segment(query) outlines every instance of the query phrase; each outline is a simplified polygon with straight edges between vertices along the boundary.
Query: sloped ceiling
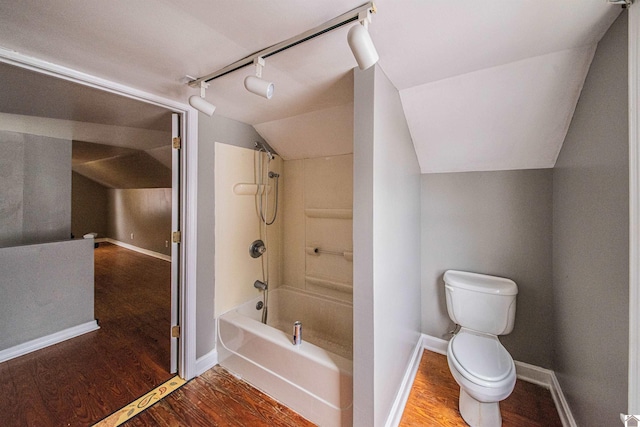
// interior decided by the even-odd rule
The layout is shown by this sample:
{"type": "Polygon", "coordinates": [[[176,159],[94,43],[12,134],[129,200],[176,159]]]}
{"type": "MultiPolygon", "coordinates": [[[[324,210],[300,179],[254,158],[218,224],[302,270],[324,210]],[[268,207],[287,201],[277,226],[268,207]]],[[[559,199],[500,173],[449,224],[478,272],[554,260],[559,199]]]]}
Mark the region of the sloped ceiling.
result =
{"type": "Polygon", "coordinates": [[[423,173],[514,169],[553,168],[563,142],[596,46],[586,46],[522,60],[402,90],[401,97],[423,173]]]}
{"type": "Polygon", "coordinates": [[[108,188],[125,189],[148,188],[172,188],[172,181],[171,162],[167,165],[158,160],[147,152],[137,149],[73,140],[72,145],[72,170],[108,188]]]}
{"type": "Polygon", "coordinates": [[[171,187],[172,150],[171,145],[171,113],[162,108],[80,85],[60,79],[0,63],[0,128],[4,130],[23,132],[72,140],[72,170],[109,188],[164,188],[171,187]]]}
{"type": "MultiPolygon", "coordinates": [[[[380,68],[398,88],[423,173],[434,172],[552,167],[559,152],[596,45],[621,10],[601,0],[530,0],[508,1],[478,0],[379,0],[370,31],[380,55],[380,68]]],[[[150,4],[123,1],[89,2],[82,0],[24,0],[18,3],[0,0],[0,43],[2,47],[184,102],[197,91],[185,85],[185,75],[202,76],[263,48],[307,30],[362,4],[362,0],[326,0],[319,2],[244,0],[161,0],[150,4]]],[[[277,152],[285,158],[313,157],[351,152],[353,127],[353,87],[351,70],[356,64],[346,44],[347,28],[342,28],[269,58],[262,76],[275,82],[276,92],[270,101],[245,92],[241,81],[253,71],[250,66],[213,81],[206,98],[219,107],[215,113],[253,125],[277,152]]]]}

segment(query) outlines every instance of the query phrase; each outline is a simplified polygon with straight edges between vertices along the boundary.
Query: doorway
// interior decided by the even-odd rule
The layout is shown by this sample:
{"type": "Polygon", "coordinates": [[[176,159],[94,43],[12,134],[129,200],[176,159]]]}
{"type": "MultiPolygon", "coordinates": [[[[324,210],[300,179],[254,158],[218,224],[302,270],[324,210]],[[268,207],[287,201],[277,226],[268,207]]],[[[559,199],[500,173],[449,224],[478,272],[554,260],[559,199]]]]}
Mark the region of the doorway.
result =
{"type": "MultiPolygon", "coordinates": [[[[55,87],[72,84],[83,89],[91,89],[93,99],[99,106],[87,112],[77,104],[71,89],[61,92],[66,93],[63,98],[54,101],[40,98],[39,111],[30,112],[24,102],[1,108],[0,113],[4,125],[16,116],[29,118],[18,125],[24,130],[25,121],[53,124],[50,128],[57,132],[53,137],[84,141],[90,127],[101,128],[103,135],[110,134],[117,138],[122,136],[122,132],[108,132],[118,128],[126,133],[126,128],[133,129],[139,124],[141,110],[147,105],[163,109],[165,115],[172,112],[184,120],[177,125],[181,135],[186,135],[186,130],[190,129],[191,141],[196,147],[197,117],[185,106],[121,87],[92,77],[69,75],[74,73],[51,64],[45,64],[29,58],[12,59],[0,58],[0,71],[4,77],[11,66],[22,82],[18,85],[11,85],[11,79],[3,79],[4,85],[33,89],[40,88],[43,93],[52,94],[55,87]],[[133,100],[138,104],[133,114],[107,110],[100,102],[106,102],[105,97],[133,100]],[[106,122],[128,116],[129,124],[119,125],[106,122]],[[25,84],[25,76],[36,75],[32,84],[25,84]],[[35,83],[36,77],[46,78],[46,82],[35,83]],[[74,121],[75,125],[71,130],[64,125],[74,121]],[[83,136],[79,137],[72,132],[80,132],[83,136]],[[49,105],[49,114],[43,113],[49,105]],[[49,76],[41,75],[44,70],[49,76]],[[96,120],[90,120],[91,113],[96,120]]],[[[179,205],[173,205],[172,226],[168,233],[169,239],[162,244],[170,246],[173,260],[171,264],[176,285],[173,293],[175,303],[170,310],[173,320],[171,326],[180,326],[180,331],[172,339],[175,357],[174,368],[183,378],[190,379],[195,375],[195,337],[189,334],[190,325],[194,325],[195,313],[186,311],[183,306],[194,306],[195,286],[190,284],[195,276],[193,263],[189,263],[195,241],[188,238],[195,233],[195,224],[188,214],[185,199],[189,196],[194,199],[194,195],[188,192],[187,181],[195,182],[196,167],[192,167],[189,174],[184,169],[174,172],[181,180],[171,193],[171,198],[180,201],[179,205]],[[181,231],[181,239],[174,240],[173,231],[181,231]]],[[[104,389],[109,389],[119,396],[126,396],[125,390],[133,390],[132,384],[128,383],[121,364],[115,358],[108,364],[98,366],[88,349],[93,339],[91,333],[49,348],[51,354],[46,363],[36,362],[33,354],[24,357],[39,366],[54,366],[70,362],[60,351],[62,345],[73,342],[78,346],[71,352],[91,364],[91,371],[104,375],[107,368],[119,374],[120,385],[111,381],[104,389]]],[[[16,372],[33,370],[25,366],[18,369],[0,368],[0,375],[7,373],[15,379],[16,372]]],[[[40,384],[34,379],[28,380],[36,389],[44,387],[48,391],[54,391],[56,386],[48,384],[40,384]]],[[[178,165],[184,165],[194,155],[185,150],[181,160],[178,155],[178,165]]],[[[94,390],[86,390],[77,397],[83,401],[97,394],[94,390]]],[[[27,93],[16,96],[8,96],[3,99],[30,99],[27,93]]],[[[39,125],[29,125],[29,132],[41,132],[39,125]]],[[[142,144],[148,143],[148,139],[139,135],[135,138],[142,144]]],[[[22,388],[22,383],[12,380],[8,382],[22,388]]],[[[32,404],[42,407],[49,405],[41,402],[32,404]]],[[[165,332],[170,338],[171,328],[165,332]]],[[[177,161],[172,153],[171,162],[177,161]]],[[[173,135],[168,131],[169,142],[173,135]]],[[[121,348],[122,352],[128,352],[127,348],[121,348]]],[[[97,410],[89,410],[95,416],[97,410]]],[[[99,410],[106,410],[103,404],[99,410]]],[[[55,375],[46,378],[54,379],[55,375]]]]}
{"type": "MultiPolygon", "coordinates": [[[[177,373],[177,338],[170,337],[171,327],[179,324],[176,317],[179,276],[179,243],[174,241],[174,231],[179,230],[180,195],[180,175],[179,148],[173,148],[172,139],[179,138],[178,115],[159,108],[147,110],[147,115],[153,115],[155,122],[146,126],[154,128],[143,145],[131,137],[96,142],[97,138],[89,134],[90,141],[72,140],[72,185],[71,234],[77,238],[97,235],[95,255],[95,315],[103,327],[113,328],[112,320],[126,318],[128,322],[117,327],[125,330],[129,324],[145,326],[128,331],[130,335],[138,335],[141,342],[162,324],[161,336],[148,342],[151,349],[155,341],[166,341],[167,345],[158,347],[164,352],[153,359],[170,361],[163,368],[168,372],[177,373]],[[139,257],[151,258],[148,263],[134,258],[139,257]],[[154,266],[150,265],[153,259],[162,261],[154,266]],[[105,249],[100,245],[109,245],[109,250],[105,249]],[[155,317],[150,325],[145,322],[155,317]],[[166,274],[154,275],[166,270],[166,274]],[[111,287],[118,290],[114,295],[111,287]],[[167,298],[159,298],[166,293],[167,298]]],[[[119,104],[108,108],[120,108],[119,104]]]]}

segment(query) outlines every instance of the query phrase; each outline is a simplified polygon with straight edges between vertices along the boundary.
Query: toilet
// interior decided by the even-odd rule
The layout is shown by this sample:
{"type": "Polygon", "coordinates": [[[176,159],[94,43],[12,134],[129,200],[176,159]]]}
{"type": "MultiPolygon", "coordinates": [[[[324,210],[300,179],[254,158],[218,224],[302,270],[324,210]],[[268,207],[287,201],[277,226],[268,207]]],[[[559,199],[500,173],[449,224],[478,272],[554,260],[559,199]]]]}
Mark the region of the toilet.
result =
{"type": "Polygon", "coordinates": [[[511,356],[499,341],[498,336],[510,333],[513,329],[515,317],[517,286],[512,280],[499,277],[461,271],[447,270],[444,275],[447,310],[450,318],[461,328],[449,342],[447,350],[447,360],[452,375],[460,388],[459,411],[466,423],[473,427],[493,427],[502,425],[499,403],[510,395],[514,388],[516,380],[515,365],[511,356]]]}

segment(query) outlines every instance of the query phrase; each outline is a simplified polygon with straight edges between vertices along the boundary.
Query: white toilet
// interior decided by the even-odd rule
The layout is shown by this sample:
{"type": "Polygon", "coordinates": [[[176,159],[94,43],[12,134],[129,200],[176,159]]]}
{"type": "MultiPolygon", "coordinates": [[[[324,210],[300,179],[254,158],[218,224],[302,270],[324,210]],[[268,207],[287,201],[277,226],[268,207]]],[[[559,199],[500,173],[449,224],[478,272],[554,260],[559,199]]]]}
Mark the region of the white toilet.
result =
{"type": "Polygon", "coordinates": [[[444,275],[447,308],[450,318],[462,328],[449,342],[447,352],[448,365],[453,376],[460,387],[459,410],[464,420],[472,427],[486,427],[501,426],[502,418],[500,413],[499,402],[509,396],[514,388],[516,380],[516,372],[513,360],[496,336],[508,334],[513,330],[516,305],[517,285],[511,280],[504,278],[460,271],[448,270],[444,275]]]}

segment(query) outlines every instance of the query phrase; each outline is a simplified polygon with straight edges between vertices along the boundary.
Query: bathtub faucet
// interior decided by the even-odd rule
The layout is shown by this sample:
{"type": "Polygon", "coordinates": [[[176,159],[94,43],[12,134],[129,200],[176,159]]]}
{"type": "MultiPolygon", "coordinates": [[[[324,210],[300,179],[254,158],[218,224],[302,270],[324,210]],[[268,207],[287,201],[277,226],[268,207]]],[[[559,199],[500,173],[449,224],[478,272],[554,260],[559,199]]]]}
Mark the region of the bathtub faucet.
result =
{"type": "Polygon", "coordinates": [[[267,290],[267,285],[266,283],[259,280],[256,280],[254,283],[254,287],[256,288],[264,291],[267,290]]]}

